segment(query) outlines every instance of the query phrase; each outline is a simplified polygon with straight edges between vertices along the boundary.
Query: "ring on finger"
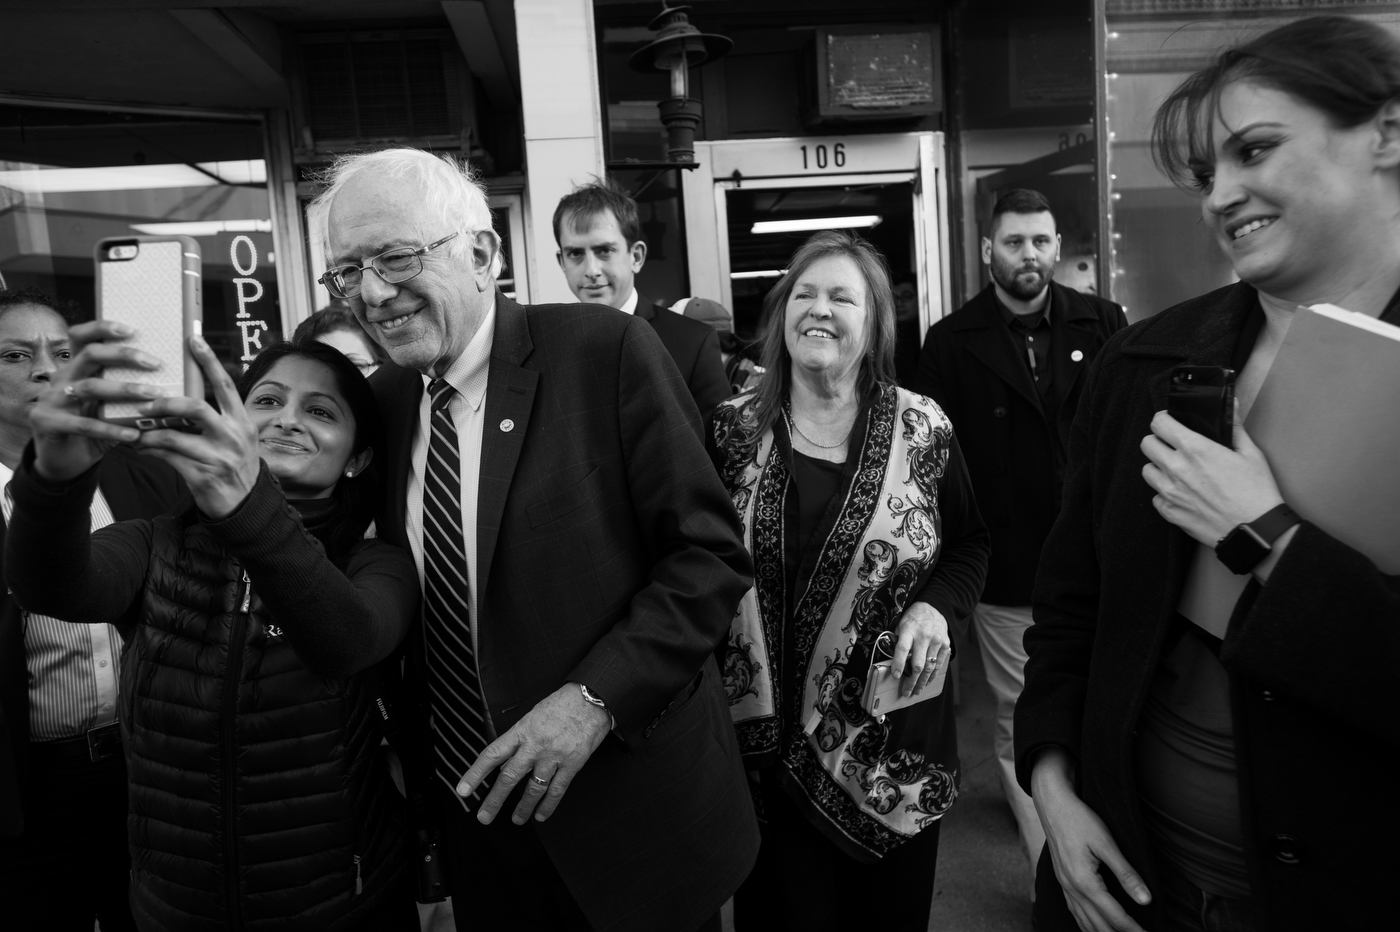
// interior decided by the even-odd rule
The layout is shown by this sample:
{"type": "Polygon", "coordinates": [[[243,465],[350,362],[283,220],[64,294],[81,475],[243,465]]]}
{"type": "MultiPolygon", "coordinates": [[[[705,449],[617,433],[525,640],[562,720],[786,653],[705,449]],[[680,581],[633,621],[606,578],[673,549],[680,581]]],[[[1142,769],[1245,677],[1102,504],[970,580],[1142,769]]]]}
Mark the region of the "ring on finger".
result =
{"type": "Polygon", "coordinates": [[[550,780],[540,778],[539,776],[532,773],[530,777],[531,782],[543,788],[547,788],[550,784],[550,780]]]}
{"type": "Polygon", "coordinates": [[[63,393],[70,398],[77,398],[74,384],[66,384],[63,389],[63,393]]]}

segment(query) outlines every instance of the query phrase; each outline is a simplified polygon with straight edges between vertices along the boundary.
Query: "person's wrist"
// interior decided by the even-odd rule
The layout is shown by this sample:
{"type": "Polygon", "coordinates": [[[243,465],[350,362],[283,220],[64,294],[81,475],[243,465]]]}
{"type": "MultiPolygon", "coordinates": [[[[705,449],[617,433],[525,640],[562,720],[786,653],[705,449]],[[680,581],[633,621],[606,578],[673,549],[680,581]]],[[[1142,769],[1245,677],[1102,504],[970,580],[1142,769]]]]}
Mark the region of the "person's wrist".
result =
{"type": "Polygon", "coordinates": [[[601,712],[609,730],[615,729],[615,719],[604,700],[585,685],[581,683],[576,683],[580,696],[585,704],[601,712]]]}
{"type": "Polygon", "coordinates": [[[1031,779],[1032,798],[1040,799],[1055,796],[1066,790],[1073,791],[1073,764],[1068,754],[1063,748],[1052,746],[1039,751],[1032,764],[1031,779]]]}

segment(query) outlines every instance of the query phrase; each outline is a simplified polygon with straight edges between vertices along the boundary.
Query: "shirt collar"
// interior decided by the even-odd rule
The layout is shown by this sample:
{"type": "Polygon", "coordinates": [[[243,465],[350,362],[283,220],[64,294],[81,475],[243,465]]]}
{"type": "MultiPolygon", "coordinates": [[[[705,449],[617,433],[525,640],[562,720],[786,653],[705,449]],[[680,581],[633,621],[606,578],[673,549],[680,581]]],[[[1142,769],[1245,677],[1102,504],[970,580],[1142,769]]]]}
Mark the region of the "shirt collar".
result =
{"type": "MultiPolygon", "coordinates": [[[[462,354],[453,362],[442,377],[454,388],[474,411],[479,409],[486,391],[490,355],[493,342],[496,306],[493,294],[491,305],[477,331],[462,354]]],[[[426,396],[426,388],[432,380],[427,375],[423,376],[426,396]]]]}
{"type": "Polygon", "coordinates": [[[1018,323],[1026,329],[1035,329],[1043,321],[1049,325],[1053,301],[1053,289],[1047,284],[1046,302],[1041,311],[1026,315],[1017,315],[1005,304],[994,290],[993,297],[1005,323],[1009,326],[1014,323],[1018,323]]]}
{"type": "Polygon", "coordinates": [[[634,286],[629,296],[618,309],[627,314],[634,315],[638,304],[639,298],[638,292],[634,286]]]}

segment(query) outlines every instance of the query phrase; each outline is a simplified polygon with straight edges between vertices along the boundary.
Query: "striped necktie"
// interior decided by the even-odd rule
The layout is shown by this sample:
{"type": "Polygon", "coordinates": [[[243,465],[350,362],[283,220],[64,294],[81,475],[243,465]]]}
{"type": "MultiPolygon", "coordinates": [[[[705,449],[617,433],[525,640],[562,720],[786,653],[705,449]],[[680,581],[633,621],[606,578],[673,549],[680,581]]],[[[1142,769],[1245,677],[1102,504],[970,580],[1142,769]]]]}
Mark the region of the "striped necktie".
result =
{"type": "MultiPolygon", "coordinates": [[[[425,471],[423,508],[424,624],[435,773],[453,792],[463,775],[489,743],[482,693],[470,625],[470,597],[460,498],[461,481],[458,436],[448,405],[456,390],[443,379],[436,379],[427,387],[431,398],[431,434],[425,471]]],[[[479,800],[486,788],[483,784],[473,796],[479,800]]]]}

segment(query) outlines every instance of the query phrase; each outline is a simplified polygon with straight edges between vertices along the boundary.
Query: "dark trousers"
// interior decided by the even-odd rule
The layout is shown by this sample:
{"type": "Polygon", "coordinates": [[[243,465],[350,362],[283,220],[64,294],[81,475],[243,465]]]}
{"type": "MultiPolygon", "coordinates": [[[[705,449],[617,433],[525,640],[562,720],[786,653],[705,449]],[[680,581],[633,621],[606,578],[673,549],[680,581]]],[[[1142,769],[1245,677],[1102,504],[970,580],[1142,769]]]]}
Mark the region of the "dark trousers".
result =
{"type": "Polygon", "coordinates": [[[1246,899],[1235,899],[1205,892],[1184,875],[1159,858],[1162,867],[1154,893],[1162,911],[1164,932],[1254,932],[1256,927],[1253,903],[1246,899]]]}
{"type": "MultiPolygon", "coordinates": [[[[564,883],[531,825],[516,826],[510,819],[523,792],[523,782],[507,799],[490,826],[476,820],[474,801],[468,814],[444,788],[436,793],[449,855],[454,919],[458,932],[479,932],[484,929],[510,928],[513,932],[594,932],[592,927],[564,883]]],[[[721,932],[718,913],[696,932],[721,932]]],[[[606,859],[609,853],[601,849],[597,856],[606,859]]]]}
{"type": "Polygon", "coordinates": [[[21,837],[0,839],[0,900],[7,929],[52,932],[93,932],[94,921],[100,922],[102,932],[124,932],[136,929],[128,905],[129,858],[126,817],[127,805],[126,767],[120,755],[95,763],[87,761],[62,763],[47,761],[41,746],[33,746],[32,782],[25,812],[25,827],[21,837]]]}
{"type": "Polygon", "coordinates": [[[764,785],[762,802],[766,821],[761,824],[761,845],[754,869],[734,897],[736,932],[846,932],[853,929],[878,929],[882,932],[926,932],[931,912],[940,823],[936,821],[874,864],[861,863],[844,852],[813,826],[782,790],[768,784],[764,785]]]}

